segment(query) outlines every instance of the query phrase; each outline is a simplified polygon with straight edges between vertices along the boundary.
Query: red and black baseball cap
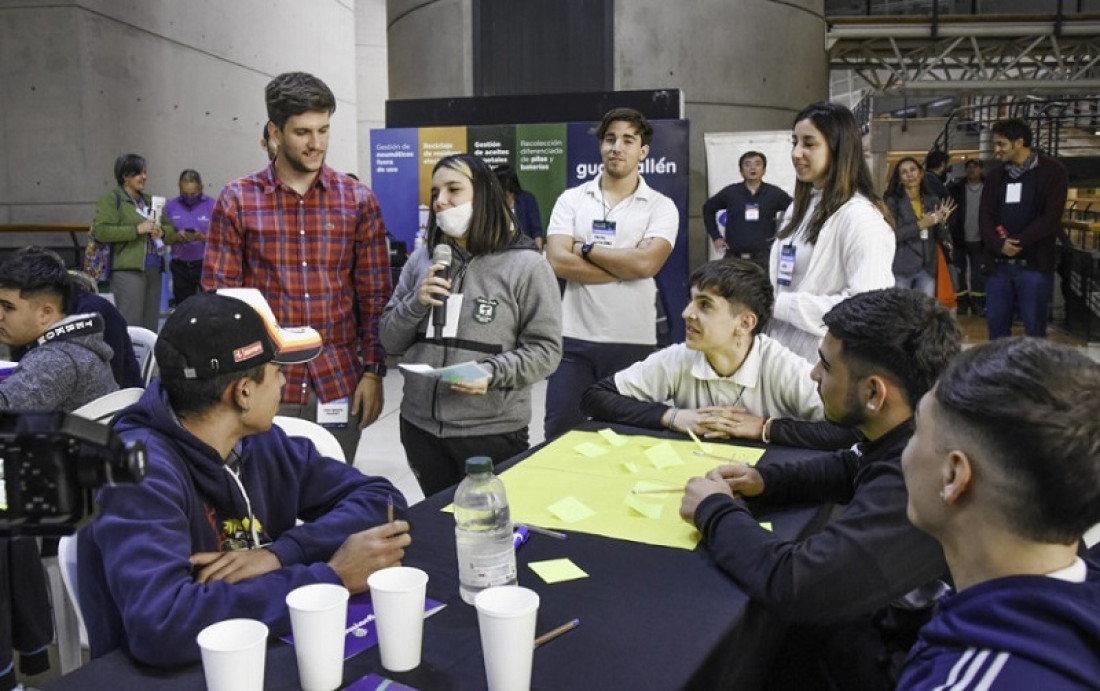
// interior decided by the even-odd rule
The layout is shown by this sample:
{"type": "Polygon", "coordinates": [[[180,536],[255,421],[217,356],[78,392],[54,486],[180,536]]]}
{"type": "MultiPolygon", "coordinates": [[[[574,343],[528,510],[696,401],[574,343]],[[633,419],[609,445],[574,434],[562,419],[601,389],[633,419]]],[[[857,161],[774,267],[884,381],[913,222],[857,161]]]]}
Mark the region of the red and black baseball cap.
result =
{"type": "Polygon", "coordinates": [[[167,379],[207,379],[223,374],[246,371],[268,362],[283,364],[300,364],[310,361],[322,351],[322,341],[317,331],[309,327],[284,328],[279,326],[267,301],[258,290],[251,288],[220,289],[217,293],[200,293],[187,298],[172,313],[159,333],[155,348],[161,377],[167,379]],[[185,363],[182,367],[171,366],[181,360],[185,363]]]}

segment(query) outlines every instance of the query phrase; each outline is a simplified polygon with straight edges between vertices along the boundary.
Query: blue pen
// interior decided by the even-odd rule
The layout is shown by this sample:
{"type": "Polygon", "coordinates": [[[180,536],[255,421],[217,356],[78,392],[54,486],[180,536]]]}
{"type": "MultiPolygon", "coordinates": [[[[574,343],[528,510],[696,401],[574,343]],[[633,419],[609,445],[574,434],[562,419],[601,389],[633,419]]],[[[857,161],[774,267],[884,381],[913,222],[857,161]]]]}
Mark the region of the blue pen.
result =
{"type": "Polygon", "coordinates": [[[513,543],[514,549],[517,549],[526,542],[529,536],[529,532],[527,527],[523,525],[518,525],[514,528],[513,539],[513,543]]]}

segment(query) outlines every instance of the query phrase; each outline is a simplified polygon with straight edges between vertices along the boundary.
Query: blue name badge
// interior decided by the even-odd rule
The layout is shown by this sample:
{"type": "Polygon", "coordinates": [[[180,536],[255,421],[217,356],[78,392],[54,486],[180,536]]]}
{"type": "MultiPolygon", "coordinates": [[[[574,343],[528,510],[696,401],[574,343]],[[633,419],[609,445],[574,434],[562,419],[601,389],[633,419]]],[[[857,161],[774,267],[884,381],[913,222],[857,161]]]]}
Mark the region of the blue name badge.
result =
{"type": "Polygon", "coordinates": [[[790,286],[792,281],[795,264],[795,247],[791,244],[781,246],[777,275],[777,283],[781,286],[790,286]]]}
{"type": "Polygon", "coordinates": [[[593,243],[599,245],[609,247],[613,246],[616,230],[616,221],[595,220],[592,227],[593,243]]]}

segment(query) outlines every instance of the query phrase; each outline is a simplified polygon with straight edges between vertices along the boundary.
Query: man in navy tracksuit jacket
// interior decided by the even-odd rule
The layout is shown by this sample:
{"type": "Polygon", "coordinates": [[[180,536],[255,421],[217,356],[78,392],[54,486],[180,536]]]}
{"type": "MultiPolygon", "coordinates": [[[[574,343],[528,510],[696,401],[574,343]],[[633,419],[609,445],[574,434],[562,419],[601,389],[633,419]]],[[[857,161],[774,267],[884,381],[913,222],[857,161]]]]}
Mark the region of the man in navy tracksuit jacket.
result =
{"type": "Polygon", "coordinates": [[[902,458],[908,495],[908,515],[914,524],[940,541],[958,593],[942,599],[908,658],[898,689],[986,689],[992,691],[1100,688],[1100,569],[1078,555],[1081,537],[1100,517],[1100,365],[1073,349],[1030,337],[991,342],[962,353],[919,406],[916,431],[902,458]]]}
{"type": "Polygon", "coordinates": [[[364,591],[370,572],[398,563],[409,540],[406,521],[387,522],[387,503],[392,501],[401,516],[406,508],[403,497],[386,479],[366,476],[351,466],[320,455],[309,439],[287,436],[271,422],[279,405],[283,363],[306,361],[320,351],[320,338],[313,329],[281,330],[255,289],[235,289],[259,299],[265,316],[242,300],[214,294],[196,294],[179,306],[162,329],[155,350],[161,374],[138,403],[118,415],[113,426],[125,442],[144,442],[148,456],[147,474],[141,484],[105,488],[98,497],[102,513],[79,534],[80,590],[93,658],[120,647],[144,664],[167,667],[199,661],[196,635],[208,624],[241,616],[262,620],[276,636],[291,631],[285,596],[299,586],[321,582],[345,585],[352,593],[364,591]]]}

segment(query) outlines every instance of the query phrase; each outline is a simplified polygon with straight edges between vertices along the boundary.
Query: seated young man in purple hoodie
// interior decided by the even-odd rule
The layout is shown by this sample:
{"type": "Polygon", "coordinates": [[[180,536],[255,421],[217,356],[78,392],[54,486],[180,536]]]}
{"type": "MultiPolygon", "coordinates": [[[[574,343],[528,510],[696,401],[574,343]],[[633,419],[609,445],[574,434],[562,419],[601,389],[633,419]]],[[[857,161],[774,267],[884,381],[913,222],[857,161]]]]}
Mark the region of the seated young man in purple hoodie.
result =
{"type": "Polygon", "coordinates": [[[201,659],[195,636],[210,623],[243,616],[264,621],[274,636],[291,631],[285,595],[301,585],[323,582],[342,584],[353,593],[365,591],[370,573],[399,563],[410,540],[407,521],[387,521],[387,504],[391,501],[402,517],[407,506],[402,495],[384,478],[365,476],[354,467],[320,455],[309,439],[289,436],[273,425],[284,381],[281,365],[308,361],[321,350],[321,339],[313,329],[280,329],[264,299],[253,289],[234,289],[250,302],[219,294],[196,294],[177,307],[161,331],[154,349],[161,372],[139,402],[122,412],[113,426],[125,442],[143,441],[148,455],[147,475],[141,484],[106,488],[99,493],[100,515],[79,533],[80,592],[93,658],[121,646],[141,664],[172,667],[201,659]]]}
{"type": "Polygon", "coordinates": [[[988,689],[992,691],[1055,689],[1096,689],[1100,678],[1100,566],[1078,556],[1081,535],[1100,520],[1100,365],[1074,349],[1033,338],[1016,338],[976,346],[957,358],[919,405],[915,432],[902,456],[910,521],[940,541],[957,592],[942,599],[909,655],[898,689],[988,689]]]}

